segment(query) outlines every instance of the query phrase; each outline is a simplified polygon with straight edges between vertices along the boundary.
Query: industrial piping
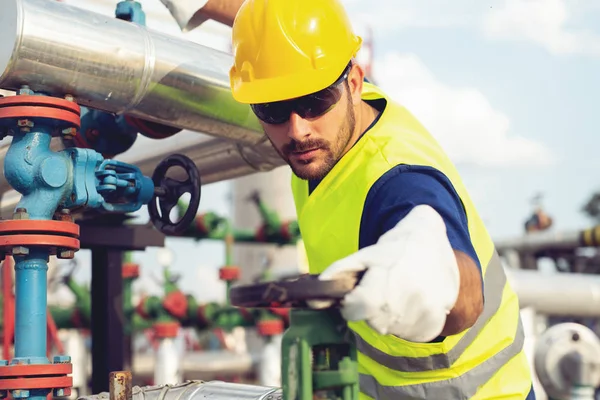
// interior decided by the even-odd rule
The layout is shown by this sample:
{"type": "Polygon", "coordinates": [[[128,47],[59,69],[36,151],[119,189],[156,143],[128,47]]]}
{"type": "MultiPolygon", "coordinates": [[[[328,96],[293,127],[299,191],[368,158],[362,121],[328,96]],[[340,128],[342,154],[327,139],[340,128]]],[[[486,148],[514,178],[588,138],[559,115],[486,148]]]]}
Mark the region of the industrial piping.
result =
{"type": "MultiPolygon", "coordinates": [[[[200,173],[202,185],[236,178],[255,173],[269,171],[277,167],[284,165],[284,161],[278,155],[268,141],[259,145],[244,145],[229,140],[217,138],[188,131],[183,131],[171,137],[159,140],[150,139],[140,136],[132,148],[113,159],[136,165],[144,175],[151,176],[156,165],[168,155],[176,153],[186,155],[194,162],[200,173]]],[[[20,194],[11,189],[7,182],[0,180],[0,218],[10,218],[20,198],[20,194]]],[[[58,150],[64,147],[58,142],[59,138],[54,138],[52,148],[58,150]]],[[[0,166],[2,163],[8,147],[0,149],[0,166]]],[[[176,169],[171,177],[178,178],[176,169]]]]}
{"type": "Polygon", "coordinates": [[[507,251],[515,251],[523,253],[534,253],[547,250],[558,251],[563,251],[572,250],[579,247],[595,247],[600,246],[600,225],[594,227],[582,230],[558,232],[538,232],[529,234],[515,238],[500,240],[495,240],[495,246],[501,254],[507,251]]]}
{"type": "MultiPolygon", "coordinates": [[[[234,101],[230,93],[227,73],[231,60],[229,55],[213,49],[158,33],[128,22],[108,17],[60,3],[37,0],[5,0],[0,18],[0,33],[4,40],[0,44],[0,88],[17,91],[23,83],[32,89],[56,96],[73,95],[78,104],[114,113],[121,113],[188,130],[158,142],[140,136],[132,148],[115,158],[140,167],[144,174],[149,175],[160,159],[175,152],[186,155],[194,161],[200,173],[202,185],[271,170],[285,164],[262,132],[250,108],[234,101]],[[146,141],[144,149],[138,143],[146,141]]],[[[0,216],[5,218],[11,215],[20,196],[6,184],[0,183],[0,216]]],[[[60,138],[54,138],[51,147],[55,152],[64,148],[60,138]]],[[[0,165],[3,163],[6,147],[0,148],[0,165]]]]}
{"type": "Polygon", "coordinates": [[[556,316],[587,317],[600,317],[600,276],[591,274],[557,273],[545,273],[535,270],[526,270],[505,268],[508,280],[518,296],[520,308],[532,307],[538,313],[556,316]]]}
{"type": "Polygon", "coordinates": [[[0,72],[0,88],[15,91],[27,84],[31,90],[59,97],[72,94],[79,105],[117,114],[124,114],[166,125],[251,144],[257,144],[264,140],[264,133],[248,105],[238,103],[233,99],[229,85],[228,73],[233,58],[226,53],[142,27],[136,24],[59,3],[42,0],[3,0],[0,18],[0,72]]]}

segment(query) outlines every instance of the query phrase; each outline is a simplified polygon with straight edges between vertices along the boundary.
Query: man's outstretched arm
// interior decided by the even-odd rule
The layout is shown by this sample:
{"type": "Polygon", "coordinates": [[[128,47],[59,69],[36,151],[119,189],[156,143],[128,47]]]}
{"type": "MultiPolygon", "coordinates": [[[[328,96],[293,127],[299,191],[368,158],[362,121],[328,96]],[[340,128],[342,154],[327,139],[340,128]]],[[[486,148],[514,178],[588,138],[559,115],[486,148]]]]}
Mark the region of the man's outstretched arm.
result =
{"type": "Polygon", "coordinates": [[[205,6],[199,11],[205,19],[211,19],[229,26],[232,26],[236,15],[244,0],[208,0],[205,6]]]}
{"type": "Polygon", "coordinates": [[[176,21],[183,32],[191,31],[209,19],[219,22],[231,27],[237,13],[244,0],[160,0],[167,8],[176,21]]]}

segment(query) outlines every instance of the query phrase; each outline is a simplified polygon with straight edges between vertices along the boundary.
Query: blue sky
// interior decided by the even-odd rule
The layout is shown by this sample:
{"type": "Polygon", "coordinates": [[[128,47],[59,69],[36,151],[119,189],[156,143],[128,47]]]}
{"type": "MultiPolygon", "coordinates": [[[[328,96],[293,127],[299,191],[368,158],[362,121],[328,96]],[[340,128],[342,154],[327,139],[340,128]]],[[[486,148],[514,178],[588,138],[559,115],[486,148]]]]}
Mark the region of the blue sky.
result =
{"type": "MultiPolygon", "coordinates": [[[[356,29],[362,35],[370,25],[374,35],[374,78],[392,97],[406,105],[444,146],[458,167],[477,207],[493,237],[499,238],[521,234],[524,220],[531,212],[530,199],[537,192],[544,193],[544,205],[555,220],[555,229],[579,229],[591,224],[580,211],[581,206],[600,185],[596,171],[600,168],[596,152],[599,147],[600,118],[596,112],[596,99],[600,90],[600,29],[596,23],[600,17],[600,3],[577,0],[432,0],[344,0],[356,29]]],[[[170,240],[169,245],[177,255],[174,267],[187,277],[202,278],[207,284],[199,288],[196,279],[187,279],[183,286],[203,298],[217,295],[222,287],[213,284],[217,269],[224,259],[221,244],[170,240]],[[201,261],[196,260],[183,254],[196,254],[201,261]]],[[[223,50],[228,48],[229,29],[212,21],[187,34],[182,34],[164,6],[157,0],[142,0],[149,27],[223,50]]],[[[216,210],[227,215],[229,182],[205,187],[200,210],[216,210]]],[[[63,0],[69,4],[111,15],[117,2],[110,0],[63,0]]],[[[155,248],[143,254],[138,252],[135,258],[144,264],[144,270],[159,275],[155,248]]],[[[81,279],[90,275],[82,271],[81,279]]],[[[362,51],[361,60],[368,54],[362,51]]]]}

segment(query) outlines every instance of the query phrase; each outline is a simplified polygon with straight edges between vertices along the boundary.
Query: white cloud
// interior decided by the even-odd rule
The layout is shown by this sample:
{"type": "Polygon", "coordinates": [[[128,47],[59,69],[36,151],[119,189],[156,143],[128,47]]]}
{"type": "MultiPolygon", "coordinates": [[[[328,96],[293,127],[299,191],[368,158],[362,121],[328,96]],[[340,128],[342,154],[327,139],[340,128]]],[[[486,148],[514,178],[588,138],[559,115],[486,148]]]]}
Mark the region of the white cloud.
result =
{"type": "Polygon", "coordinates": [[[528,41],[541,45],[551,53],[556,55],[569,54],[585,54],[600,55],[600,36],[591,31],[580,28],[571,27],[574,23],[574,14],[583,6],[576,1],[554,0],[506,0],[501,7],[492,7],[483,20],[482,29],[489,38],[528,41]]]}
{"type": "Polygon", "coordinates": [[[584,27],[584,19],[598,20],[600,7],[597,2],[582,0],[490,0],[484,1],[462,0],[432,0],[424,1],[400,0],[343,0],[355,26],[359,31],[364,25],[377,29],[378,36],[409,28],[460,28],[471,29],[481,32],[490,39],[523,41],[540,45],[555,55],[578,54],[600,55],[600,34],[584,27]]]}
{"type": "Polygon", "coordinates": [[[470,0],[429,0],[425,1],[403,0],[375,0],[371,1],[361,0],[342,0],[353,22],[357,27],[364,24],[376,27],[379,33],[386,31],[407,28],[439,28],[444,27],[471,26],[477,22],[485,8],[485,5],[478,5],[470,0]]]}
{"type": "Polygon", "coordinates": [[[461,163],[482,166],[548,166],[554,159],[549,149],[542,144],[524,137],[510,134],[510,122],[507,116],[495,109],[481,92],[474,88],[461,88],[451,87],[438,81],[415,55],[403,55],[392,52],[376,62],[374,73],[375,79],[387,93],[410,110],[441,144],[455,163],[461,163]]]}

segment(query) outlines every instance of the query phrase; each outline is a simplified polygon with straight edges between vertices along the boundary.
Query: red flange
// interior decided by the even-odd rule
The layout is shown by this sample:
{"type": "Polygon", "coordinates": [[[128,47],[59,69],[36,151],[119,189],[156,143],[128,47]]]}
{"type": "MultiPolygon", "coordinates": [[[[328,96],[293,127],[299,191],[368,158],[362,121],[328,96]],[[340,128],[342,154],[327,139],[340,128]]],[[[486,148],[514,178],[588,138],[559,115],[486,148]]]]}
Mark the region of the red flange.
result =
{"type": "Polygon", "coordinates": [[[257,329],[258,333],[262,336],[271,336],[283,333],[284,331],[284,324],[282,320],[276,319],[265,319],[257,322],[257,329]]]}
{"type": "Polygon", "coordinates": [[[205,223],[204,219],[204,214],[201,214],[196,216],[195,221],[196,227],[201,234],[205,235],[209,233],[209,230],[205,223]]]}
{"type": "Polygon", "coordinates": [[[78,104],[74,102],[59,98],[34,95],[19,95],[0,98],[0,120],[7,119],[46,119],[44,123],[59,129],[65,129],[73,127],[80,128],[80,108],[78,104]]]}
{"type": "Polygon", "coordinates": [[[178,318],[183,318],[187,315],[187,311],[188,303],[186,296],[180,291],[175,291],[166,295],[163,301],[163,306],[169,313],[178,318]]]}
{"type": "Polygon", "coordinates": [[[177,337],[179,331],[180,325],[178,322],[158,322],[153,325],[155,334],[157,338],[173,338],[177,337]]]}
{"type": "Polygon", "coordinates": [[[122,278],[126,279],[131,278],[135,278],[139,277],[139,265],[135,263],[124,263],[122,266],[122,278]]]}
{"type": "Polygon", "coordinates": [[[48,220],[4,220],[0,222],[0,252],[6,254],[10,254],[13,247],[26,246],[41,246],[50,248],[50,254],[55,256],[57,249],[77,251],[80,247],[79,236],[79,226],[73,222],[48,220]]]}
{"type": "Polygon", "coordinates": [[[68,388],[72,387],[72,377],[67,375],[72,373],[72,363],[57,363],[55,364],[24,364],[0,366],[0,390],[16,390],[68,388]]]}
{"type": "Polygon", "coordinates": [[[219,278],[224,281],[232,281],[239,280],[241,275],[241,271],[239,267],[235,266],[225,266],[220,268],[219,273],[219,278]]]}

